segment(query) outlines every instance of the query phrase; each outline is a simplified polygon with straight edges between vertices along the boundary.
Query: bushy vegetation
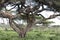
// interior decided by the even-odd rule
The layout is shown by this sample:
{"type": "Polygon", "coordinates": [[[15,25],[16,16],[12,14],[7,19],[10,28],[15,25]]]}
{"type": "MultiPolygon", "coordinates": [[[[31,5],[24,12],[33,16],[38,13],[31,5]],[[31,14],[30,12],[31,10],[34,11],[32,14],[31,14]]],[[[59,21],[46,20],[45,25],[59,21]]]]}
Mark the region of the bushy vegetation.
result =
{"type": "Polygon", "coordinates": [[[20,38],[16,32],[9,30],[8,31],[0,30],[0,40],[60,40],[60,28],[55,27],[57,28],[41,28],[37,27],[39,28],[32,28],[27,34],[25,38],[20,38]]]}

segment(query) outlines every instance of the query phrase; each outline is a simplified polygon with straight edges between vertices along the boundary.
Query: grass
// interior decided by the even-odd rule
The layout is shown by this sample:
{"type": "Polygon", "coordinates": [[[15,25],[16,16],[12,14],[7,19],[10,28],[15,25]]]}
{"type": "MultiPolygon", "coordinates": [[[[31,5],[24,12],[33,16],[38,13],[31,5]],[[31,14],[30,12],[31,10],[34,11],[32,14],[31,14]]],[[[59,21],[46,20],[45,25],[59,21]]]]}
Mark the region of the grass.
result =
{"type": "Polygon", "coordinates": [[[0,30],[0,40],[60,40],[60,28],[32,28],[27,34],[25,38],[19,38],[18,34],[16,32],[12,31],[8,31],[0,30]]]}

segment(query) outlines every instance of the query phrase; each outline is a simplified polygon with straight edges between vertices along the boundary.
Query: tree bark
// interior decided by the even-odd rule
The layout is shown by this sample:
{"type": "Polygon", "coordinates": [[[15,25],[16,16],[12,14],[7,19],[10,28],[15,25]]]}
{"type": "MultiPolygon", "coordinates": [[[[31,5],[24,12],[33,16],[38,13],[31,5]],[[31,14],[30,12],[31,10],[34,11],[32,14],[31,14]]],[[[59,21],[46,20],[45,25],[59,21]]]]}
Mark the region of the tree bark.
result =
{"type": "Polygon", "coordinates": [[[13,22],[15,25],[20,31],[18,33],[21,38],[25,37],[26,32],[25,34],[24,30],[25,29],[21,27],[13,21],[13,22]]]}
{"type": "Polygon", "coordinates": [[[13,29],[15,31],[18,33],[21,31],[15,26],[16,25],[12,22],[10,22],[10,25],[13,29]]]}

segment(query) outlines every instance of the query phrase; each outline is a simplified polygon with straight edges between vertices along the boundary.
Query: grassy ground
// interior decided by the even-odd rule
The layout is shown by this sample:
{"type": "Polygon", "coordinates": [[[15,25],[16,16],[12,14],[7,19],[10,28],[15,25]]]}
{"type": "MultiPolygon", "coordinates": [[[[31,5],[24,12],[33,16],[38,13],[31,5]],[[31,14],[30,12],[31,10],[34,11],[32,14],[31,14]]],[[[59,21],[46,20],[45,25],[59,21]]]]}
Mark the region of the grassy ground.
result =
{"type": "Polygon", "coordinates": [[[25,38],[19,38],[18,34],[16,32],[12,31],[8,31],[0,30],[0,40],[60,40],[60,28],[34,28],[30,30],[27,34],[25,38]]]}

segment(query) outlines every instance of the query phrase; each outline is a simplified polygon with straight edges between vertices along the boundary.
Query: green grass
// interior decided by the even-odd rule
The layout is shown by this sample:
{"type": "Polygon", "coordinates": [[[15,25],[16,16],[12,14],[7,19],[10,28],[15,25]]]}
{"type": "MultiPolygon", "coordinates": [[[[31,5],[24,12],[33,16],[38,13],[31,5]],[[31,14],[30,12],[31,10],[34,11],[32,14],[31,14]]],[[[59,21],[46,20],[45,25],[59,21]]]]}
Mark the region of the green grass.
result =
{"type": "Polygon", "coordinates": [[[12,31],[8,31],[0,30],[0,40],[60,40],[60,28],[34,28],[30,30],[27,34],[25,38],[19,38],[18,34],[16,32],[12,31]]]}

